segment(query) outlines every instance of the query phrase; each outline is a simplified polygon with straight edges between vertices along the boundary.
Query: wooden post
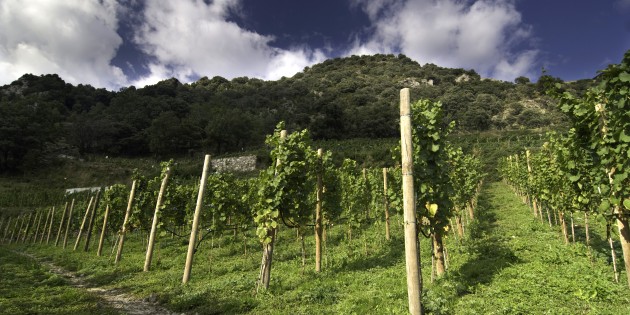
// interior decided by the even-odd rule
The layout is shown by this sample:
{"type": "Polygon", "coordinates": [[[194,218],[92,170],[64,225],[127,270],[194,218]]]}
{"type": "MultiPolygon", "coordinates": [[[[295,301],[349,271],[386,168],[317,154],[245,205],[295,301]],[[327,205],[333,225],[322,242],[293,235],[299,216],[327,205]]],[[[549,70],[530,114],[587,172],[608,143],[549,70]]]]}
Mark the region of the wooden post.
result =
{"type": "Polygon", "coordinates": [[[389,212],[388,191],[387,169],[388,168],[384,168],[382,169],[383,173],[383,183],[384,201],[385,223],[385,236],[386,240],[390,241],[390,223],[389,212]]]}
{"type": "Polygon", "coordinates": [[[162,201],[170,173],[170,168],[167,168],[164,177],[162,181],[157,200],[153,219],[151,231],[149,236],[149,240],[146,254],[144,267],[144,271],[149,271],[153,254],[154,244],[157,228],[159,217],[159,213],[163,203],[162,201]]]}
{"type": "Polygon", "coordinates": [[[102,254],[102,249],[106,232],[106,230],[108,219],[110,209],[108,203],[105,210],[103,223],[102,230],[100,235],[98,248],[97,251],[97,256],[101,256],[102,254]]]}
{"type": "Polygon", "coordinates": [[[136,180],[133,180],[131,189],[128,201],[128,203],[120,234],[118,246],[116,255],[115,260],[115,264],[118,264],[121,258],[122,254],[123,247],[124,245],[125,235],[127,231],[127,223],[131,214],[131,210],[135,193],[136,185],[136,180]]]}
{"type": "Polygon", "coordinates": [[[42,233],[41,233],[39,242],[41,243],[39,244],[43,244],[43,242],[46,230],[47,227],[50,219],[50,216],[52,209],[50,209],[46,217],[45,225],[43,227],[42,233]]]}
{"type": "MultiPolygon", "coordinates": [[[[590,237],[588,219],[588,213],[586,212],[584,212],[584,223],[585,227],[586,245],[589,246],[590,246],[590,237]]],[[[630,283],[630,279],[629,277],[629,281],[630,283]]]]}
{"type": "MultiPolygon", "coordinates": [[[[526,149],[526,157],[528,173],[528,181],[531,181],[533,176],[532,173],[532,168],[530,162],[530,151],[526,149]]],[[[531,198],[533,210],[535,217],[540,211],[540,217],[542,220],[542,212],[540,208],[539,210],[535,196],[530,196],[531,198]]]]}
{"type": "Polygon", "coordinates": [[[48,226],[48,231],[46,240],[46,244],[49,244],[51,232],[52,232],[52,227],[54,223],[54,221],[55,207],[53,206],[49,225],[48,226]]]}
{"type": "MultiPolygon", "coordinates": [[[[321,266],[322,234],[323,230],[322,223],[322,203],[323,185],[323,181],[322,177],[323,167],[318,169],[317,178],[316,198],[315,229],[315,272],[321,272],[321,266]]],[[[321,167],[322,163],[323,149],[319,148],[317,152],[318,163],[321,167]]]]}
{"type": "Polygon", "coordinates": [[[571,212],[571,227],[572,239],[572,243],[575,243],[575,231],[574,227],[573,212],[571,212]]]}
{"type": "Polygon", "coordinates": [[[471,221],[475,220],[474,219],[474,200],[467,203],[466,208],[468,211],[468,216],[471,221]]]}
{"type": "Polygon", "coordinates": [[[31,227],[31,221],[32,213],[29,213],[27,221],[27,224],[25,229],[24,234],[22,237],[22,243],[25,243],[29,232],[31,227]]]}
{"type": "Polygon", "coordinates": [[[3,241],[7,241],[6,240],[8,233],[10,225],[11,225],[12,217],[9,217],[6,224],[5,230],[3,236],[3,241]]]}
{"type": "Polygon", "coordinates": [[[68,202],[66,202],[64,207],[64,211],[63,211],[61,220],[60,221],[58,231],[55,242],[55,246],[58,246],[60,239],[62,229],[65,218],[67,213],[68,207],[68,202]]]}
{"type": "Polygon", "coordinates": [[[9,244],[11,244],[13,241],[14,237],[16,233],[16,229],[18,232],[21,227],[20,222],[21,220],[23,224],[23,219],[22,215],[19,215],[16,220],[14,227],[12,230],[11,235],[9,240],[9,244]]]}
{"type": "Polygon", "coordinates": [[[67,245],[68,236],[70,228],[71,228],[72,216],[74,205],[75,199],[73,198],[71,202],[71,204],[68,215],[65,232],[64,235],[63,245],[63,249],[65,249],[67,245]]]}
{"type": "Polygon", "coordinates": [[[456,224],[457,234],[462,241],[464,237],[464,230],[462,222],[461,214],[457,213],[455,217],[456,220],[456,224]]]}
{"type": "Polygon", "coordinates": [[[95,216],[95,215],[98,205],[100,194],[100,189],[97,193],[92,206],[92,209],[88,223],[87,233],[86,237],[86,241],[84,246],[84,250],[86,253],[89,249],[89,246],[92,234],[95,216]]]}
{"type": "Polygon", "coordinates": [[[43,211],[39,210],[41,211],[38,211],[36,216],[37,222],[36,228],[35,229],[34,234],[31,241],[33,243],[35,243],[37,239],[37,235],[39,234],[39,230],[41,223],[41,222],[43,215],[43,211]]]}
{"type": "Polygon", "coordinates": [[[619,282],[618,275],[616,261],[616,256],[613,243],[612,236],[610,235],[611,233],[609,232],[609,235],[608,240],[611,251],[612,262],[613,264],[614,278],[615,282],[619,282]]]}
{"type": "Polygon", "coordinates": [[[192,228],[190,236],[184,272],[182,280],[183,284],[185,284],[189,281],[190,277],[195,245],[199,226],[199,220],[207,178],[208,173],[210,165],[210,155],[205,155],[203,168],[199,186],[198,196],[195,210],[193,218],[192,228]]]}
{"type": "Polygon", "coordinates": [[[616,218],[622,252],[624,259],[625,266],[628,284],[630,287],[630,225],[627,217],[622,212],[619,205],[616,205],[614,211],[616,218]]]}
{"type": "Polygon", "coordinates": [[[84,230],[85,226],[89,213],[90,212],[92,203],[93,203],[94,197],[90,197],[90,199],[83,218],[75,243],[73,250],[77,249],[80,242],[81,237],[84,230]]]}
{"type": "Polygon", "coordinates": [[[17,224],[16,226],[15,233],[14,232],[14,237],[12,237],[12,242],[18,243],[20,240],[20,236],[22,232],[24,226],[24,222],[26,218],[26,216],[27,215],[23,214],[20,215],[19,228],[17,224]]]}
{"type": "Polygon", "coordinates": [[[564,215],[564,213],[565,212],[561,211],[559,212],[561,227],[562,230],[564,243],[568,245],[569,244],[568,233],[564,215]]]}
{"type": "Polygon", "coordinates": [[[405,254],[409,308],[410,314],[417,315],[423,313],[421,298],[422,292],[422,280],[417,228],[413,175],[413,151],[412,138],[411,111],[409,89],[405,88],[400,91],[400,108],[401,142],[402,172],[402,179],[405,237],[405,254]]]}

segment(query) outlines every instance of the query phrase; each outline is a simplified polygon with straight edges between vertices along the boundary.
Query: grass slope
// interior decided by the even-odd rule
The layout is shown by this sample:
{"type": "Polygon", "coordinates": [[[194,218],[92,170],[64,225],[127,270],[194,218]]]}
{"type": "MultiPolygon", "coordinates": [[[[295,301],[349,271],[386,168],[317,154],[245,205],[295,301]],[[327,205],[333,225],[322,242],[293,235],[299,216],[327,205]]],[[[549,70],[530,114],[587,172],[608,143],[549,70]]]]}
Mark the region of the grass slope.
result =
{"type": "MultiPolygon", "coordinates": [[[[24,277],[34,263],[25,263],[22,256],[13,255],[7,249],[25,250],[78,273],[86,274],[92,284],[108,288],[116,287],[142,298],[155,293],[159,302],[178,312],[208,314],[405,314],[407,309],[404,252],[401,217],[397,215],[392,218],[392,242],[384,241],[384,225],[380,222],[361,230],[353,230],[349,240],[346,225],[336,225],[328,230],[322,273],[314,273],[314,242],[311,230],[306,234],[307,264],[303,269],[300,246],[294,230],[281,229],[274,254],[271,287],[267,292],[255,294],[255,283],[260,262],[260,246],[252,231],[234,236],[230,232],[211,234],[204,240],[196,254],[190,283],[182,287],[181,282],[188,238],[159,236],[151,272],[142,272],[145,244],[142,233],[131,234],[126,243],[121,264],[114,266],[110,247],[103,257],[95,257],[95,244],[88,253],[38,245],[2,245],[0,254],[3,279],[0,283],[0,303],[10,303],[31,298],[31,292],[23,290],[11,291],[14,286],[35,286],[36,290],[49,290],[48,285],[36,276],[24,277]]],[[[625,284],[614,283],[600,224],[592,219],[594,249],[589,252],[585,246],[578,244],[566,246],[562,243],[558,227],[552,228],[534,219],[530,211],[501,182],[486,185],[480,197],[476,220],[466,227],[467,239],[461,242],[451,237],[445,240],[450,259],[448,275],[430,284],[430,256],[428,239],[421,239],[424,286],[423,300],[428,313],[440,314],[630,314],[630,302],[625,284]]],[[[62,306],[57,301],[43,299],[40,303],[49,310],[62,306]]],[[[68,295],[64,300],[71,304],[82,300],[68,295]]],[[[578,238],[583,240],[583,229],[578,228],[578,238]]],[[[66,290],[62,282],[54,290],[66,290]]]]}
{"type": "Polygon", "coordinates": [[[63,277],[50,272],[36,260],[10,250],[3,245],[0,249],[0,314],[112,314],[119,314],[113,310],[102,305],[97,297],[81,289],[71,287],[63,277]]]}
{"type": "MultiPolygon", "coordinates": [[[[600,236],[605,234],[601,222],[592,222],[592,239],[600,239],[590,251],[583,244],[583,229],[578,225],[578,243],[567,246],[562,241],[559,227],[550,228],[534,218],[530,210],[524,205],[501,183],[491,184],[479,200],[480,215],[479,221],[471,227],[471,236],[459,250],[470,257],[455,264],[447,280],[435,285],[445,288],[444,296],[450,297],[453,312],[457,314],[630,314],[630,301],[625,283],[616,284],[612,281],[613,277],[612,267],[609,263],[610,252],[600,236]],[[456,290],[447,289],[455,284],[456,290]]],[[[454,257],[461,256],[457,252],[454,257]]]]}

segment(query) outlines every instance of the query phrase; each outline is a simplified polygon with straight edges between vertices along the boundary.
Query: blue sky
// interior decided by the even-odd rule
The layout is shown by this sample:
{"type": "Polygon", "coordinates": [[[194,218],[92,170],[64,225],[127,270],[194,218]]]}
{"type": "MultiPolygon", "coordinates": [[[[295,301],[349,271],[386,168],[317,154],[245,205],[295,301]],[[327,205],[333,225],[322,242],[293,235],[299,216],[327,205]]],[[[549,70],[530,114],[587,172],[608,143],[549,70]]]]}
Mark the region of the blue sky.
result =
{"type": "Polygon", "coordinates": [[[403,53],[421,64],[432,63],[442,66],[474,69],[483,76],[511,81],[518,76],[525,75],[536,81],[544,67],[548,74],[567,80],[590,78],[609,64],[619,62],[626,50],[630,49],[630,0],[440,0],[324,0],[314,1],[268,0],[100,0],[28,0],[0,0],[0,84],[8,84],[26,73],[40,74],[57,73],[66,81],[75,84],[83,83],[115,90],[128,85],[142,86],[172,77],[189,83],[203,76],[219,75],[229,79],[244,76],[273,80],[294,75],[305,67],[328,59],[356,54],[403,53]]]}

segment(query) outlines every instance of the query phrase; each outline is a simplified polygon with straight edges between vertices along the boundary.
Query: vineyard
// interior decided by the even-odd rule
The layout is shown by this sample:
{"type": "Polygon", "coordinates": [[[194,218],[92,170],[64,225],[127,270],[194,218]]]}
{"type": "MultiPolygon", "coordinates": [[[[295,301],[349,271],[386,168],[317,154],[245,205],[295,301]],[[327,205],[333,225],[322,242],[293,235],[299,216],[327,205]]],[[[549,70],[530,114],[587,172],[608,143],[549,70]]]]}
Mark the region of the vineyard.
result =
{"type": "Polygon", "coordinates": [[[289,132],[282,121],[266,140],[269,166],[252,176],[213,172],[207,154],[196,176],[173,160],[162,162],[158,177],[135,170],[126,184],[117,184],[95,190],[64,195],[53,189],[7,194],[0,220],[0,269],[4,277],[0,286],[0,314],[130,312],[102,302],[96,293],[90,294],[47,269],[55,268],[84,279],[87,286],[107,290],[118,290],[138,300],[142,299],[177,312],[206,314],[229,313],[275,314],[280,313],[476,314],[485,313],[621,314],[629,312],[630,260],[630,191],[629,178],[630,170],[630,52],[621,63],[601,71],[598,85],[579,97],[563,90],[560,84],[547,92],[559,101],[559,108],[571,119],[572,127],[567,132],[549,132],[517,153],[508,152],[494,165],[477,146],[453,141],[453,124],[445,125],[441,103],[425,100],[410,103],[409,89],[401,89],[400,144],[387,151],[383,168],[336,155],[335,151],[316,148],[307,129],[289,132]]]}

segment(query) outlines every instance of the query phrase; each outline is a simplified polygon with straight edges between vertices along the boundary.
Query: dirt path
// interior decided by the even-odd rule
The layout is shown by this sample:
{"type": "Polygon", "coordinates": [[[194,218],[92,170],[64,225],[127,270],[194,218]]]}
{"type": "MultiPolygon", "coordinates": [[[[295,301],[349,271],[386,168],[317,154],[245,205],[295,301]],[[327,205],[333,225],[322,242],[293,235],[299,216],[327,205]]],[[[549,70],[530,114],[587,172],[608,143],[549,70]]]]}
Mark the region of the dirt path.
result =
{"type": "Polygon", "coordinates": [[[143,300],[139,300],[117,289],[107,289],[100,287],[90,286],[85,278],[67,270],[50,262],[44,261],[30,254],[15,252],[18,254],[26,256],[36,261],[54,273],[66,279],[71,286],[82,289],[92,293],[103,301],[104,304],[119,311],[124,314],[135,315],[173,315],[180,314],[185,315],[185,313],[180,313],[172,312],[156,304],[156,297],[152,295],[143,300]]]}

